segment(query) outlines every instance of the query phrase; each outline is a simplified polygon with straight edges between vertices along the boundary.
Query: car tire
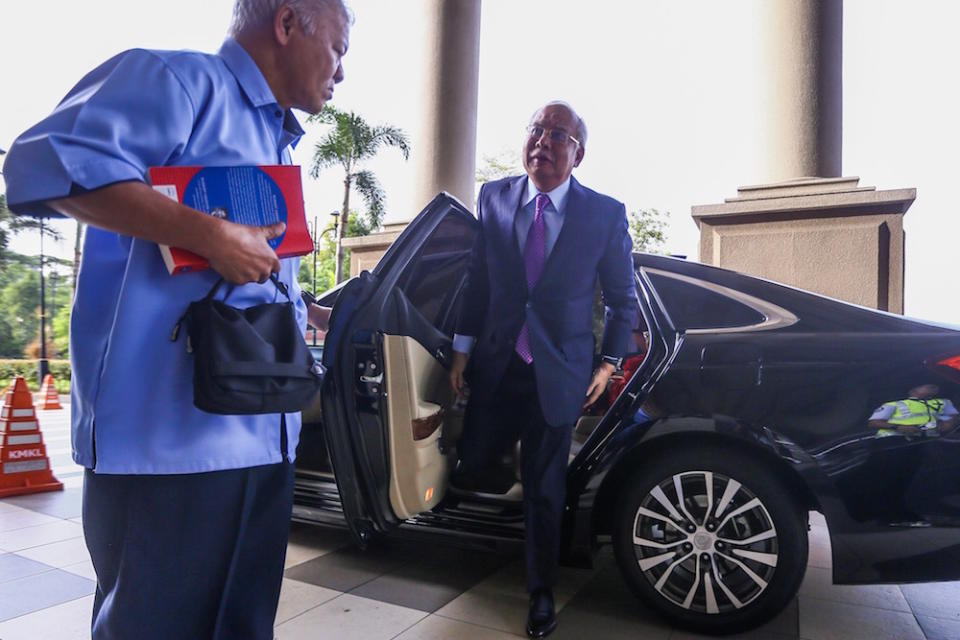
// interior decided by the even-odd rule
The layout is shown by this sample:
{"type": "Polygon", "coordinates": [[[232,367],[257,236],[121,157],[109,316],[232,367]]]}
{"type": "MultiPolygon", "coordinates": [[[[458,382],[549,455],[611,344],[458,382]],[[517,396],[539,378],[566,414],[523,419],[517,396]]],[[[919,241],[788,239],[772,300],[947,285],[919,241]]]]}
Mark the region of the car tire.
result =
{"type": "Polygon", "coordinates": [[[778,614],[796,594],[804,574],[808,558],[807,514],[772,470],[752,457],[730,448],[701,446],[658,454],[628,480],[618,500],[613,533],[614,550],[620,570],[638,598],[678,626],[707,634],[726,634],[754,628],[778,614]]]}

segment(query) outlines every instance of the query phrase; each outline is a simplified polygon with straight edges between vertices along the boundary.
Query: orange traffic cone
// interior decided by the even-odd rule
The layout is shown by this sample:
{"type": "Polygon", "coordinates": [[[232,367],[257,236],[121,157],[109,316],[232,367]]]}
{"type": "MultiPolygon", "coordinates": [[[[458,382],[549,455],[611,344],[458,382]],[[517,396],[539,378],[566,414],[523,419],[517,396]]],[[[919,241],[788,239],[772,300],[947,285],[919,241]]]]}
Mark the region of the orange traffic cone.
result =
{"type": "Polygon", "coordinates": [[[37,408],[44,410],[62,409],[52,374],[47,373],[44,377],[37,400],[38,404],[37,408]]]}
{"type": "Polygon", "coordinates": [[[17,377],[3,394],[3,403],[0,409],[0,498],[15,495],[48,491],[63,490],[63,485],[52,474],[30,393],[23,377],[17,377]]]}

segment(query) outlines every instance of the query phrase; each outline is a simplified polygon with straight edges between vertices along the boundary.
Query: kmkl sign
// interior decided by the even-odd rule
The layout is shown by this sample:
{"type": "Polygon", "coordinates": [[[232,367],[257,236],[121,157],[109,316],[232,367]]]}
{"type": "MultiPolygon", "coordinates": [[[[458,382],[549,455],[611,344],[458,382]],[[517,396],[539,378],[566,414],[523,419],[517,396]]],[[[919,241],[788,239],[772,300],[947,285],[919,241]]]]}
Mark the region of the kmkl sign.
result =
{"type": "Polygon", "coordinates": [[[45,455],[43,450],[39,448],[33,448],[31,449],[13,449],[8,452],[8,459],[12,460],[44,457],[45,455]]]}

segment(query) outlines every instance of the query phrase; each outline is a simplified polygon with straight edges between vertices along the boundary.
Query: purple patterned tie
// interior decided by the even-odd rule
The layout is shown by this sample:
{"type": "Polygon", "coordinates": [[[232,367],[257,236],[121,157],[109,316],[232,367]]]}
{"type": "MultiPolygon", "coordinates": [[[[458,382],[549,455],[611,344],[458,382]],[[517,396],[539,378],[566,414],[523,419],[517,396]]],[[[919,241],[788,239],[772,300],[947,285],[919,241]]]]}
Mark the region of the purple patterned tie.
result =
{"type": "MultiPolygon", "coordinates": [[[[541,193],[536,196],[535,211],[535,216],[527,235],[524,250],[524,257],[528,291],[532,291],[542,273],[545,261],[546,251],[546,227],[544,219],[544,212],[550,201],[549,196],[541,193]]],[[[525,320],[518,337],[515,348],[516,353],[528,364],[532,363],[533,357],[530,345],[527,324],[525,320]]]]}

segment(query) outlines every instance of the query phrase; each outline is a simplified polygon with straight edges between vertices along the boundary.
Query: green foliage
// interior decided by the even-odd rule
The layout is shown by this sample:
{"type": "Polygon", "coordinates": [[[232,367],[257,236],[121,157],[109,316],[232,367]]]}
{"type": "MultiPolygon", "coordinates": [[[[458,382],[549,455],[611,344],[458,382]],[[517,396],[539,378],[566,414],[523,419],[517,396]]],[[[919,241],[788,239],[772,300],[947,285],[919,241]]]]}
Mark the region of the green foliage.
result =
{"type": "Polygon", "coordinates": [[[347,228],[345,237],[355,237],[368,235],[379,229],[379,223],[360,215],[356,211],[352,211],[348,219],[347,228]]]}
{"type": "MultiPolygon", "coordinates": [[[[15,215],[7,208],[5,193],[0,193],[0,269],[0,357],[22,357],[30,344],[35,342],[39,345],[40,297],[39,257],[23,255],[9,250],[9,241],[12,236],[24,232],[41,232],[40,220],[15,215]]],[[[48,311],[48,343],[54,343],[65,354],[67,347],[65,334],[59,339],[53,327],[53,312],[64,306],[69,306],[70,297],[69,284],[48,268],[52,264],[69,264],[63,261],[46,256],[44,261],[47,267],[47,302],[52,306],[48,311]]],[[[46,223],[41,228],[46,239],[61,240],[60,234],[46,223]]]]}
{"type": "Polygon", "coordinates": [[[665,231],[670,213],[666,211],[662,212],[656,209],[642,209],[628,214],[629,231],[633,242],[633,250],[638,252],[657,253],[664,253],[663,246],[666,240],[665,231]]]}
{"type": "MultiPolygon", "coordinates": [[[[36,218],[15,215],[8,207],[5,193],[0,193],[0,266],[4,266],[10,257],[9,242],[11,237],[19,233],[30,231],[40,233],[40,221],[36,218]]],[[[62,235],[45,222],[43,228],[44,237],[49,240],[62,241],[62,235]]]]}
{"type": "MultiPolygon", "coordinates": [[[[8,249],[10,238],[18,233],[29,232],[39,233],[41,225],[39,219],[23,216],[17,216],[8,208],[5,193],[0,193],[0,266],[5,266],[6,262],[13,257],[8,249]]],[[[45,222],[43,226],[43,234],[46,239],[56,241],[62,240],[62,234],[45,222]]]]}
{"type": "MultiPolygon", "coordinates": [[[[45,221],[42,226],[39,219],[15,215],[8,207],[5,193],[0,192],[0,358],[22,358],[31,346],[38,347],[40,343],[40,256],[27,256],[9,250],[10,237],[23,232],[43,233],[45,240],[61,241],[63,236],[45,221]]],[[[67,355],[69,347],[69,325],[72,296],[72,280],[56,271],[55,267],[73,266],[71,262],[46,255],[44,259],[46,281],[47,331],[48,357],[53,358],[58,354],[67,355]]],[[[60,392],[69,391],[70,369],[68,360],[50,360],[51,366],[59,363],[53,372],[60,392]]],[[[29,382],[35,382],[36,360],[15,360],[29,382]]],[[[0,384],[7,385],[12,377],[9,361],[0,361],[0,384]]]]}
{"type": "MultiPolygon", "coordinates": [[[[336,244],[335,237],[332,232],[325,233],[320,240],[316,263],[317,267],[316,287],[313,286],[313,253],[303,256],[298,275],[298,281],[302,289],[318,295],[334,287],[335,261],[336,244]]],[[[366,236],[376,230],[369,226],[366,220],[353,211],[349,219],[346,237],[366,236]]],[[[345,264],[350,264],[350,249],[344,249],[345,264]]]]}
{"type": "Polygon", "coordinates": [[[350,216],[347,216],[347,231],[344,237],[350,237],[354,235],[366,235],[380,227],[384,213],[385,194],[375,175],[369,169],[353,173],[354,178],[353,185],[367,204],[367,208],[362,218],[352,211],[350,216]],[[359,230],[363,232],[351,235],[351,230],[359,230]],[[360,221],[359,225],[353,223],[360,221]]]}
{"type": "Polygon", "coordinates": [[[8,341],[0,342],[0,357],[20,357],[29,343],[37,338],[39,333],[39,317],[40,289],[39,273],[19,261],[14,262],[8,254],[8,261],[0,278],[0,308],[3,312],[0,316],[0,325],[4,325],[0,331],[0,335],[7,337],[8,341]]]}
{"type": "Polygon", "coordinates": [[[319,243],[319,250],[316,255],[316,286],[314,286],[314,254],[303,255],[298,276],[298,282],[303,290],[311,292],[316,295],[328,290],[334,286],[334,264],[336,247],[332,233],[326,233],[319,243]]]}
{"type": "MultiPolygon", "coordinates": [[[[4,389],[18,376],[24,377],[29,388],[36,393],[39,389],[37,382],[38,361],[31,359],[0,359],[0,388],[4,389]]],[[[70,392],[71,370],[69,360],[48,360],[50,372],[53,376],[58,393],[65,394],[70,392]]]]}
{"type": "MultiPolygon", "coordinates": [[[[69,331],[72,301],[66,296],[70,293],[65,290],[64,295],[65,300],[60,302],[51,315],[51,325],[50,329],[52,332],[52,341],[58,355],[65,355],[69,353],[69,331]]],[[[58,290],[58,298],[61,297],[58,290]]]]}
{"type": "MultiPolygon", "coordinates": [[[[9,240],[7,228],[12,215],[7,206],[5,192],[0,193],[0,268],[4,265],[9,240]]],[[[6,152],[0,149],[0,156],[4,156],[6,152]]]]}
{"type": "Polygon", "coordinates": [[[504,150],[494,155],[484,155],[475,175],[475,181],[480,184],[506,177],[523,174],[524,170],[520,161],[519,154],[515,151],[504,150]]]}
{"type": "Polygon", "coordinates": [[[9,227],[13,233],[19,233],[27,231],[40,232],[41,227],[45,238],[52,241],[59,242],[63,240],[62,234],[50,225],[49,221],[45,221],[41,224],[40,219],[27,216],[19,216],[11,214],[7,222],[9,227]]]}
{"type": "MultiPolygon", "coordinates": [[[[26,256],[9,251],[6,263],[0,273],[0,357],[23,357],[31,344],[39,341],[40,325],[40,282],[38,257],[26,256]]],[[[48,270],[46,274],[47,330],[48,344],[53,344],[58,354],[66,354],[69,346],[68,331],[71,300],[70,281],[68,276],[49,270],[50,263],[60,264],[66,261],[48,259],[48,270]]]]}
{"type": "Polygon", "coordinates": [[[12,214],[6,205],[6,198],[5,193],[0,193],[0,266],[4,266],[9,240],[9,236],[8,225],[11,218],[12,214]]]}
{"type": "Polygon", "coordinates": [[[360,116],[353,112],[343,112],[327,104],[320,113],[309,117],[307,121],[330,125],[330,129],[315,146],[310,173],[311,177],[317,178],[322,170],[336,165],[344,170],[344,197],[340,224],[346,224],[345,235],[350,236],[352,231],[359,231],[354,235],[365,235],[379,228],[385,213],[385,193],[374,173],[360,168],[361,163],[374,157],[382,147],[393,147],[399,149],[405,160],[409,158],[410,147],[408,137],[402,129],[388,125],[371,126],[360,116]],[[351,216],[352,210],[349,204],[351,190],[355,190],[362,198],[367,208],[360,218],[361,225],[356,226],[351,225],[358,216],[351,216]]]}
{"type": "Polygon", "coordinates": [[[66,273],[50,272],[47,276],[47,338],[54,346],[57,356],[66,356],[69,351],[69,328],[72,304],[71,279],[70,275],[66,273]]]}

